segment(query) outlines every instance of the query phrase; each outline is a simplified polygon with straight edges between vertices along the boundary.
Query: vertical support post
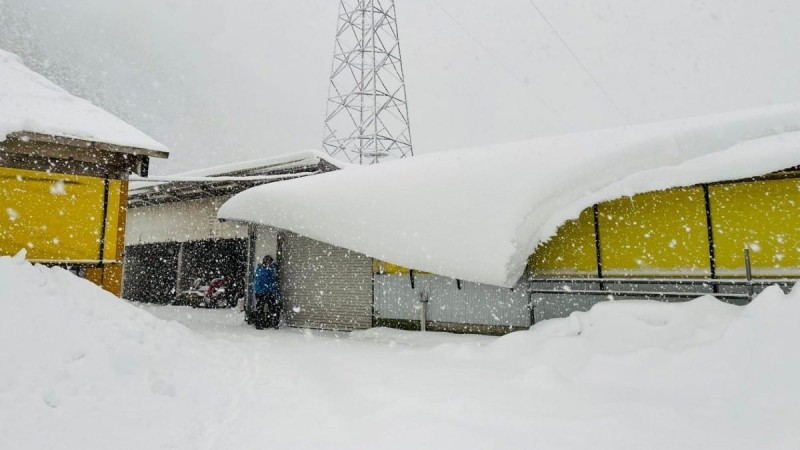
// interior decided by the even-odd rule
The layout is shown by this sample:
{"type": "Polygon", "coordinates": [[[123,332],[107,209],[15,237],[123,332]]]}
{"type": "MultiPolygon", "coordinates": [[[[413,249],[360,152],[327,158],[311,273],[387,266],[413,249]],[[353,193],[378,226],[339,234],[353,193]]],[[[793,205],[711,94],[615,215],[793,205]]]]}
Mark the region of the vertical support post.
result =
{"type": "Polygon", "coordinates": [[[532,326],[536,324],[535,312],[535,305],[533,299],[533,295],[529,290],[528,295],[528,302],[530,313],[530,326],[532,326]]]}
{"type": "Polygon", "coordinates": [[[98,267],[103,268],[105,259],[105,251],[107,232],[109,198],[110,182],[108,176],[104,177],[102,213],[102,218],[99,242],[98,261],[98,267]]]}
{"type": "Polygon", "coordinates": [[[183,276],[184,247],[185,242],[179,243],[176,267],[175,295],[176,300],[181,293],[181,287],[183,276]]]}
{"type": "Polygon", "coordinates": [[[361,4],[361,1],[359,4],[361,15],[361,35],[359,53],[360,51],[359,60],[360,64],[361,78],[359,82],[360,93],[359,98],[360,102],[358,132],[359,139],[358,137],[359,164],[364,165],[363,156],[365,152],[365,145],[364,138],[365,134],[364,123],[365,103],[364,92],[366,92],[365,77],[365,62],[364,54],[366,50],[366,4],[361,4]]]}
{"type": "MultiPolygon", "coordinates": [[[[706,184],[702,184],[704,199],[706,216],[708,249],[709,259],[710,275],[712,280],[717,279],[716,269],[715,252],[715,248],[712,217],[709,186],[706,184]]],[[[714,293],[719,293],[719,285],[713,282],[712,287],[714,293]]]]}
{"type": "Polygon", "coordinates": [[[253,296],[254,294],[252,288],[255,267],[256,265],[256,250],[257,228],[256,224],[248,223],[247,240],[247,265],[245,292],[245,303],[244,308],[246,312],[253,303],[253,296]]]}
{"type": "MultiPolygon", "coordinates": [[[[596,258],[597,270],[597,274],[598,278],[602,280],[603,276],[603,266],[601,248],[600,232],[599,219],[599,205],[594,203],[593,208],[594,231],[595,241],[596,258]]],[[[600,280],[599,286],[600,290],[605,290],[605,283],[600,280]]]]}
{"type": "Polygon", "coordinates": [[[377,103],[378,95],[377,96],[378,88],[377,82],[378,78],[378,63],[376,55],[377,35],[378,34],[375,18],[375,0],[370,0],[371,16],[371,34],[370,32],[371,44],[372,72],[372,85],[371,90],[373,94],[372,99],[373,103],[372,107],[374,118],[373,122],[372,141],[372,150],[374,154],[371,163],[379,163],[380,159],[378,145],[379,122],[378,117],[378,107],[377,103]]]}
{"type": "Polygon", "coordinates": [[[426,331],[427,327],[427,312],[429,299],[427,289],[422,289],[419,294],[420,310],[420,331],[426,331]]]}
{"type": "Polygon", "coordinates": [[[745,268],[746,274],[746,278],[748,293],[748,299],[752,300],[754,296],[754,287],[752,281],[752,272],[750,254],[750,249],[747,247],[745,247],[744,252],[745,268]]]}

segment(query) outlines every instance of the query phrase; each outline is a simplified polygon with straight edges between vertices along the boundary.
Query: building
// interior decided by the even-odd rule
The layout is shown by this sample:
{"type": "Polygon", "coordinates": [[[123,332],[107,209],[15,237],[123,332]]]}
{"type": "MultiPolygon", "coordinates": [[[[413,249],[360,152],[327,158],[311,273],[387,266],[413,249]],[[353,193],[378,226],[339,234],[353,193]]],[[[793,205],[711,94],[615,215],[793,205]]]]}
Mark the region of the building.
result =
{"type": "Polygon", "coordinates": [[[221,207],[219,217],[277,227],[283,292],[289,325],[348,330],[380,325],[419,327],[424,316],[428,329],[459,331],[504,332],[587,308],[598,301],[627,298],[681,300],[712,292],[727,301],[743,303],[768,282],[787,286],[800,277],[800,218],[795,207],[800,201],[800,105],[786,105],[763,109],[545,139],[417,157],[362,169],[256,187],[235,196],[221,207]]]}
{"type": "Polygon", "coordinates": [[[189,172],[167,178],[162,182],[139,182],[132,187],[128,201],[129,217],[126,241],[123,297],[130,300],[160,303],[174,303],[182,292],[186,292],[198,278],[205,285],[215,278],[228,277],[232,279],[229,288],[243,295],[247,288],[246,278],[253,269],[255,259],[277,252],[277,232],[270,227],[238,222],[219,222],[216,217],[217,209],[233,195],[254,186],[282,179],[305,176],[337,170],[341,167],[339,163],[316,151],[304,151],[288,155],[233,164],[189,172]]]}
{"type": "Polygon", "coordinates": [[[13,255],[25,248],[29,261],[66,267],[116,294],[120,294],[129,174],[147,176],[150,158],[167,158],[165,147],[119,119],[86,101],[73,96],[24,66],[17,56],[0,50],[0,212],[0,255],[13,255]]]}

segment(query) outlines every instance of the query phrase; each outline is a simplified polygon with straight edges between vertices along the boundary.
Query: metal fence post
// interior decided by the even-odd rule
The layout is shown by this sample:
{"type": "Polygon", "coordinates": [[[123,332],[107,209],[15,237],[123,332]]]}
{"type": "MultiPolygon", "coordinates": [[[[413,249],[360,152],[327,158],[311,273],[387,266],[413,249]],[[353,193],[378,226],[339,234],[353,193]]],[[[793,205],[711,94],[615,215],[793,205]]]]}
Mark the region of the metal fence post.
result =
{"type": "Polygon", "coordinates": [[[427,325],[427,313],[429,297],[426,287],[419,292],[420,312],[420,331],[426,331],[427,325]]]}
{"type": "Polygon", "coordinates": [[[748,293],[748,300],[752,301],[754,294],[754,287],[752,281],[752,272],[750,254],[750,249],[746,246],[744,250],[744,254],[746,277],[746,281],[748,293]]]}

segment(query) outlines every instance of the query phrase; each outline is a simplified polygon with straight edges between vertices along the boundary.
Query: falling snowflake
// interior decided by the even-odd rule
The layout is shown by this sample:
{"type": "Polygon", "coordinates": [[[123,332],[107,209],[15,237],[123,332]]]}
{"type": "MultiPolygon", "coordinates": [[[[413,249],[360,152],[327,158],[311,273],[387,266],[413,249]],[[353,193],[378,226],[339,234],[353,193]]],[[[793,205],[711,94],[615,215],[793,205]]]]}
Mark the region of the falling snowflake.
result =
{"type": "Polygon", "coordinates": [[[58,180],[50,186],[50,193],[53,195],[66,195],[66,185],[63,180],[58,180]]]}
{"type": "Polygon", "coordinates": [[[19,217],[19,213],[15,210],[12,208],[7,208],[6,211],[10,221],[16,221],[19,217]]]}

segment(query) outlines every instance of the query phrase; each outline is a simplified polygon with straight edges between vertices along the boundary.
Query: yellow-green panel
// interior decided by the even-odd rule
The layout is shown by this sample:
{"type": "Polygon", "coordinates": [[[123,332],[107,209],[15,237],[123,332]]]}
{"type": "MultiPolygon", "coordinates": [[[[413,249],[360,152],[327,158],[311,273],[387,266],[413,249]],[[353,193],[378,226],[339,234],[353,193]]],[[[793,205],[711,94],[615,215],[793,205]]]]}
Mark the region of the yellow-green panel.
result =
{"type": "Polygon", "coordinates": [[[580,275],[592,277],[597,275],[594,229],[593,209],[589,208],[582,213],[577,220],[568,221],[560,227],[555,236],[545,243],[539,246],[535,252],[529,259],[529,268],[533,276],[560,275],[580,275]]]}
{"type": "Polygon", "coordinates": [[[741,276],[745,275],[743,251],[746,245],[751,249],[751,264],[755,275],[768,276],[800,273],[800,179],[787,179],[717,185],[711,186],[710,193],[717,271],[720,276],[741,276]]]}
{"type": "Polygon", "coordinates": [[[53,261],[85,260],[96,261],[99,255],[99,244],[102,227],[104,182],[98,178],[5,168],[0,168],[0,254],[14,254],[22,248],[27,248],[29,259],[53,261]]]}
{"type": "MultiPolygon", "coordinates": [[[[375,259],[373,261],[373,272],[376,274],[401,275],[408,275],[411,269],[398,265],[375,259]]],[[[430,274],[429,272],[414,270],[414,274],[421,275],[430,274]]]]}
{"type": "Polygon", "coordinates": [[[386,274],[390,275],[401,274],[409,274],[409,269],[402,266],[397,265],[375,259],[373,262],[373,272],[377,274],[386,274]]]}
{"type": "Polygon", "coordinates": [[[647,193],[599,204],[599,223],[603,271],[605,276],[663,276],[684,275],[705,276],[710,275],[707,226],[703,191],[699,186],[647,193]]]}
{"type": "Polygon", "coordinates": [[[113,261],[118,259],[117,250],[118,227],[120,216],[121,191],[122,181],[118,180],[109,180],[109,186],[108,201],[104,247],[104,254],[103,259],[113,261]]]}

